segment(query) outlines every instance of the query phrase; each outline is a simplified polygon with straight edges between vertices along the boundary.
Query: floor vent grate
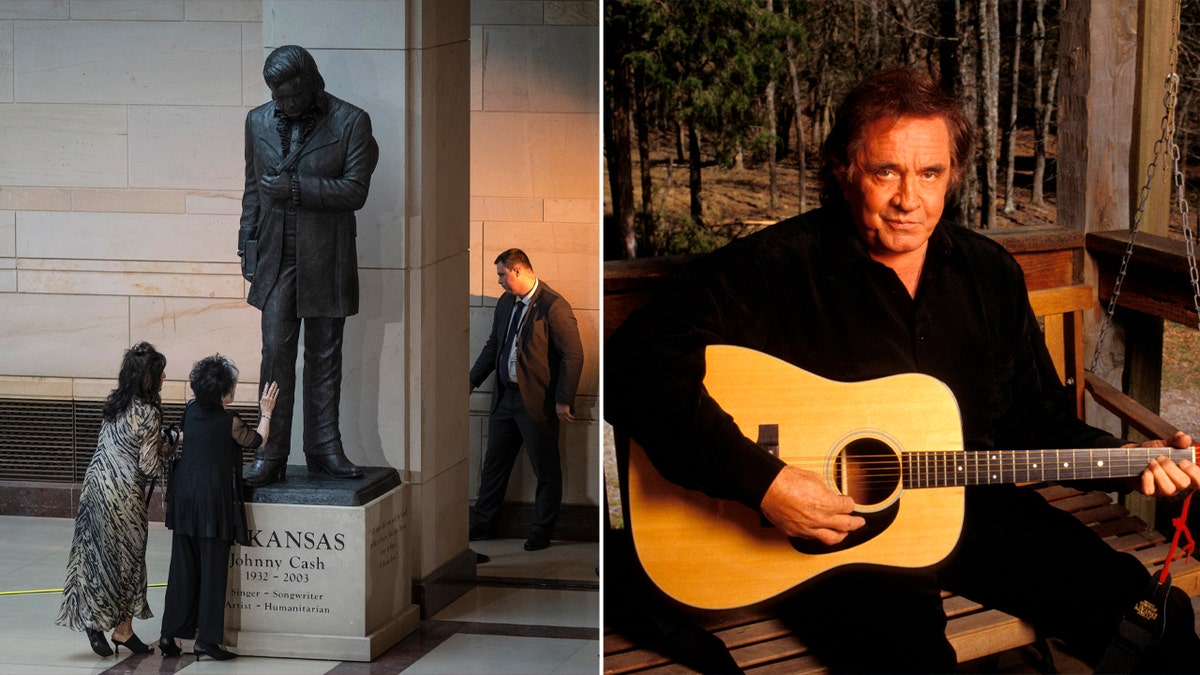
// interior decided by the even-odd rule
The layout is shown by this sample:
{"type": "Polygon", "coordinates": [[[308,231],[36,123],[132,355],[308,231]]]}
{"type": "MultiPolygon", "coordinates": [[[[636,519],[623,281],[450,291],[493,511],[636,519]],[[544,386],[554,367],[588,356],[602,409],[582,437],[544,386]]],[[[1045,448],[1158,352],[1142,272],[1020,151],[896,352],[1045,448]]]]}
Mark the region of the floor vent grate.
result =
{"type": "MultiPolygon", "coordinates": [[[[81,483],[95,449],[101,426],[102,401],[62,401],[0,398],[0,480],[81,483]]],[[[184,407],[184,403],[164,403],[163,408],[165,424],[179,424],[184,407]]],[[[251,426],[257,425],[258,411],[256,406],[234,404],[232,408],[251,426]]],[[[245,460],[253,460],[254,450],[247,449],[242,452],[245,460]]]]}

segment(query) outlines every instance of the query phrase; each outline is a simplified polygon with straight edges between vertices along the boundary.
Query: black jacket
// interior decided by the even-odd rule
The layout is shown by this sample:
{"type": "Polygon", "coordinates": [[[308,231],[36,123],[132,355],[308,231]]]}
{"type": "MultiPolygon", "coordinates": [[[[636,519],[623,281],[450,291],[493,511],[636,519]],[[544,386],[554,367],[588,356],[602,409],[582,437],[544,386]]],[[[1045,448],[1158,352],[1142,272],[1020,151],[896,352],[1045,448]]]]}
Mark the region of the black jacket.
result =
{"type": "Polygon", "coordinates": [[[691,262],[649,305],[632,314],[605,345],[605,418],[641,444],[660,472],[671,481],[756,508],[783,464],[745,437],[702,387],[705,345],[732,344],[763,351],[830,380],[859,381],[910,372],[929,374],[947,384],[959,402],[966,450],[1090,447],[1118,447],[1122,441],[1079,421],[1054,369],[1028,299],[1021,267],[1003,247],[982,235],[946,222],[935,228],[915,299],[891,269],[871,259],[845,211],[825,207],[777,224],[691,262]]]}
{"type": "MultiPolygon", "coordinates": [[[[298,317],[346,317],[357,313],[359,300],[357,267],[355,211],[364,206],[379,153],[368,113],[329,94],[324,94],[326,111],[311,132],[292,173],[299,176],[300,192],[296,238],[298,317]]],[[[273,100],[248,112],[245,127],[245,181],[238,245],[239,254],[244,250],[247,239],[258,239],[258,262],[247,302],[261,309],[279,275],[283,245],[284,200],[264,198],[259,195],[259,180],[265,175],[275,175],[283,157],[273,100]]]]}

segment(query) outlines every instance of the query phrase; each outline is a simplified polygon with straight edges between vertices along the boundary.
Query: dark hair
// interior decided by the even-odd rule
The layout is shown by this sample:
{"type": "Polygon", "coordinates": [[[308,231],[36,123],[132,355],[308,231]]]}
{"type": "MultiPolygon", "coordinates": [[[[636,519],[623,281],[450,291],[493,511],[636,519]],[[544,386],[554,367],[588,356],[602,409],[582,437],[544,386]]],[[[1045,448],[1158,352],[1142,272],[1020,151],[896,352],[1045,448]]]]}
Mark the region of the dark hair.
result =
{"type": "Polygon", "coordinates": [[[522,250],[515,248],[510,248],[499,255],[494,262],[496,264],[503,264],[506,269],[513,269],[516,264],[520,264],[527,269],[532,270],[533,268],[527,256],[522,250]]]}
{"type": "Polygon", "coordinates": [[[125,351],[118,379],[118,385],[107,397],[102,409],[103,421],[114,422],[125,413],[135,400],[139,400],[150,403],[161,413],[161,394],[162,377],[166,364],[166,358],[149,343],[141,341],[125,351]]]}
{"type": "Polygon", "coordinates": [[[233,391],[237,383],[239,371],[235,364],[228,358],[218,353],[195,362],[189,376],[191,388],[195,395],[197,404],[206,409],[220,409],[222,398],[233,391]]]}
{"type": "Polygon", "coordinates": [[[822,146],[820,175],[822,205],[845,203],[837,178],[848,177],[853,158],[862,147],[865,128],[874,122],[886,119],[897,120],[902,117],[940,117],[945,121],[949,135],[952,165],[947,197],[951,197],[960,186],[965,168],[969,162],[974,142],[972,126],[956,98],[944,92],[929,75],[907,67],[897,67],[881,71],[865,79],[847,94],[837,111],[834,125],[822,146]]]}
{"type": "Polygon", "coordinates": [[[302,47],[295,45],[286,45],[277,48],[265,59],[263,70],[264,80],[268,86],[273,89],[278,85],[299,76],[307,84],[313,86],[317,94],[324,92],[325,82],[319,72],[316,62],[309,52],[302,47]]]}

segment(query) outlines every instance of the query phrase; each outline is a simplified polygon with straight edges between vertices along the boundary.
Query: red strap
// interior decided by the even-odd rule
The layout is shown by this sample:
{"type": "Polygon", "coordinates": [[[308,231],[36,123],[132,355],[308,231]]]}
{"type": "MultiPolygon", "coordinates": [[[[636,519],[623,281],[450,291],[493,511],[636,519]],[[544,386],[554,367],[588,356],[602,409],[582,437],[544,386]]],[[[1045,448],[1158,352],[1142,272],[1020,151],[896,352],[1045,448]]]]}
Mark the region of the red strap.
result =
{"type": "Polygon", "coordinates": [[[1194,553],[1196,544],[1186,524],[1188,509],[1194,491],[1188,493],[1183,503],[1180,515],[1171,521],[1175,529],[1170,549],[1159,578],[1159,583],[1165,583],[1168,578],[1171,563],[1175,556],[1178,547],[1181,534],[1187,539],[1183,547],[1185,559],[1194,553]]]}

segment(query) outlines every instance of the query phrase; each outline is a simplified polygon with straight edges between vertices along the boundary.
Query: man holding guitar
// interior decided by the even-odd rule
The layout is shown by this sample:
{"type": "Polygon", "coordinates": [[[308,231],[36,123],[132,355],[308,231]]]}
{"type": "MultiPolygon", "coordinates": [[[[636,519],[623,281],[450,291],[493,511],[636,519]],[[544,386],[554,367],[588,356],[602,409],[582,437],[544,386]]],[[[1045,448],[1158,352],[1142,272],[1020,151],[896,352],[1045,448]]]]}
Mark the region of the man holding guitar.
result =
{"type": "MultiPolygon", "coordinates": [[[[1042,449],[1119,448],[1132,445],[1078,420],[1059,380],[1028,301],[1021,267],[1000,245],[954,222],[953,200],[973,147],[972,129],[957,103],[920,72],[899,68],[872,75],[846,96],[822,153],[823,207],[768,228],[688,264],[647,307],[633,314],[605,345],[605,416],[643,449],[649,464],[631,454],[630,474],[662,474],[671,487],[630,486],[631,499],[673,490],[736,503],[719,510],[752,515],[726,539],[705,528],[709,549],[734,541],[738,550],[722,551],[743,567],[748,586],[801,558],[835,560],[815,573],[797,572],[793,588],[778,603],[779,612],[827,667],[839,672],[949,672],[957,662],[946,636],[940,589],[947,589],[1031,622],[1043,636],[1060,638],[1087,663],[1099,664],[1127,610],[1143,597],[1151,580],[1141,562],[1108,546],[1084,525],[1015,482],[1007,458],[1019,455],[1031,470],[1074,470],[1078,455],[1043,454],[1042,449]],[[816,428],[840,424],[838,391],[781,403],[794,388],[755,382],[767,368],[754,359],[719,365],[714,345],[737,345],[833,387],[870,381],[863,424],[835,431],[827,443],[816,428]],[[929,518],[913,516],[918,486],[907,475],[931,462],[938,496],[929,518]],[[947,512],[949,543],[929,561],[921,555],[947,512]],[[933,448],[909,447],[925,428],[944,429],[935,418],[954,417],[956,402],[960,420],[932,437],[933,448]],[[941,382],[926,395],[904,378],[916,375],[941,382]],[[848,555],[859,547],[881,549],[882,561],[848,555]],[[746,381],[745,394],[724,384],[726,370],[746,381]],[[765,552],[782,541],[784,560],[777,566],[765,552]],[[777,435],[778,454],[764,451],[764,437],[777,435]],[[875,485],[884,474],[895,474],[895,484],[875,485]]],[[[1137,476],[1136,487],[1148,495],[1171,495],[1200,486],[1200,469],[1194,461],[1191,438],[1183,433],[1146,445],[1165,450],[1139,456],[1130,471],[1111,470],[1111,449],[1094,463],[1101,476],[1137,476]]],[[[1174,590],[1167,603],[1167,634],[1143,653],[1138,668],[1153,671],[1193,670],[1200,665],[1200,648],[1187,595],[1174,590]]],[[[652,578],[656,553],[643,548],[639,531],[674,504],[651,497],[641,514],[631,502],[629,522],[640,558],[652,578]]],[[[716,607],[711,590],[663,589],[688,605],[716,607]]],[[[677,543],[673,564],[682,572],[706,548],[677,543]]]]}

